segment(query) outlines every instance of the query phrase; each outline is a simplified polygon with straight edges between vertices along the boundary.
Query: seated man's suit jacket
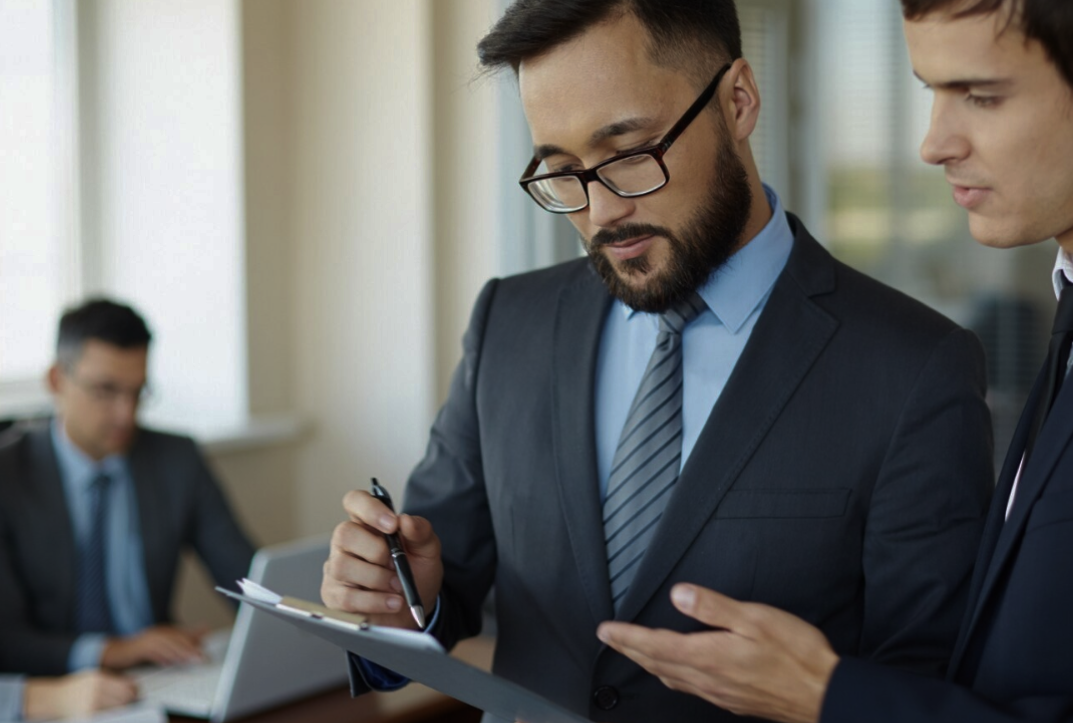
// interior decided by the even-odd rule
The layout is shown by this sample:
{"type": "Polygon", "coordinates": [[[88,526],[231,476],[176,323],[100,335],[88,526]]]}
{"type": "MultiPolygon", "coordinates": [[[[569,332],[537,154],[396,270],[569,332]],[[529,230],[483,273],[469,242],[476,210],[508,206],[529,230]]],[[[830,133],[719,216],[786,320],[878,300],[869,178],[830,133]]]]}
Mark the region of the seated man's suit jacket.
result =
{"type": "Polygon", "coordinates": [[[683,632],[702,627],[671,607],[670,586],[685,581],[792,611],[822,628],[836,649],[934,675],[943,672],[957,631],[992,483],[991,448],[982,351],[975,337],[928,308],[834,260],[790,214],[795,247],[685,466],[620,611],[612,610],[594,440],[594,379],[602,326],[613,300],[585,259],[487,284],[476,303],[448,400],[436,419],[426,455],[409,480],[404,510],[429,519],[442,542],[445,573],[435,634],[448,645],[479,630],[481,601],[494,583],[498,639],[493,670],[594,721],[735,721],[740,719],[696,697],[672,691],[634,663],[598,642],[596,625],[612,618],[683,632]]]}
{"type": "MultiPolygon", "coordinates": [[[[1066,379],[1022,473],[1009,519],[1005,518],[1007,503],[1025,448],[1030,421],[1037,411],[1030,401],[1015,433],[990,510],[971,588],[970,599],[946,682],[917,679],[854,660],[843,660],[837,667],[824,704],[823,722],[837,723],[866,720],[870,723],[929,723],[943,721],[968,721],[972,723],[1053,723],[1073,721],[1073,378],[1066,379]]],[[[1043,381],[1042,374],[1030,399],[1034,399],[1043,381]]]]}
{"type": "MultiPolygon", "coordinates": [[[[76,562],[77,554],[63,485],[48,424],[8,431],[0,440],[0,669],[43,676],[66,673],[69,651],[75,639],[76,562]]],[[[235,521],[224,496],[192,439],[141,429],[127,457],[135,489],[152,614],[156,623],[167,623],[180,552],[187,547],[194,549],[218,584],[231,586],[247,573],[254,549],[235,521]]]]}

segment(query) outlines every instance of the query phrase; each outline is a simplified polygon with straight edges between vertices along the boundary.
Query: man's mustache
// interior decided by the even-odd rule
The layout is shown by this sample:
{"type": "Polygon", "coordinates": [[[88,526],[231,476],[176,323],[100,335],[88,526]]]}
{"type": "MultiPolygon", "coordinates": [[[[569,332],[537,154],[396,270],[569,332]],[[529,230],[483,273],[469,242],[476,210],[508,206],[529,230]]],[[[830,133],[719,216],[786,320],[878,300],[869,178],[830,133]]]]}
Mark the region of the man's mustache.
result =
{"type": "Polygon", "coordinates": [[[670,239],[674,237],[668,229],[649,224],[628,224],[611,229],[603,229],[592,236],[588,244],[591,250],[595,250],[603,246],[617,243],[645,236],[660,236],[670,239]]]}

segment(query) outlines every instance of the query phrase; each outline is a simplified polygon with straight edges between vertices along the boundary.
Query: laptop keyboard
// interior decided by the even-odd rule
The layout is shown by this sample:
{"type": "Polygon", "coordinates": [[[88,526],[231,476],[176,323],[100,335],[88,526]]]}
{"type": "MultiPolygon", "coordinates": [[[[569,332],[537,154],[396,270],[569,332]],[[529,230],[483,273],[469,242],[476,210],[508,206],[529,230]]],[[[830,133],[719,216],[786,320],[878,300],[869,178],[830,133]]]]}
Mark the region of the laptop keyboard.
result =
{"type": "Polygon", "coordinates": [[[213,702],[223,664],[218,662],[184,667],[160,669],[135,675],[142,700],[160,705],[172,712],[208,718],[213,702]]]}
{"type": "Polygon", "coordinates": [[[171,712],[206,718],[210,715],[217,687],[221,676],[230,630],[215,631],[203,641],[203,649],[210,662],[170,667],[141,667],[128,672],[139,687],[140,697],[144,701],[161,706],[171,712]]]}

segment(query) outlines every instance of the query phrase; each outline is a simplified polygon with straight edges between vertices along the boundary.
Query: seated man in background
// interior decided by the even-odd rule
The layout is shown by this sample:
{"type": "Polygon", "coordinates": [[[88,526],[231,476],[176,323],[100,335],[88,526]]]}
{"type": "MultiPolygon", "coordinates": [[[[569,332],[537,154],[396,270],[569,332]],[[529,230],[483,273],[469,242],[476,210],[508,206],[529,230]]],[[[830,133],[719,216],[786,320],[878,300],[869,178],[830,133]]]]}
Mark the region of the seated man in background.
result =
{"type": "Polygon", "coordinates": [[[64,314],[60,322],[55,361],[47,377],[57,413],[48,425],[21,425],[0,436],[0,671],[51,676],[90,667],[121,669],[144,663],[169,664],[201,659],[200,634],[169,624],[169,607],[181,551],[192,546],[218,583],[230,584],[247,573],[254,549],[234,518],[220,488],[191,439],[138,428],[137,411],[146,388],[148,347],[152,337],[143,319],[129,307],[106,300],[93,300],[64,314]]]}
{"type": "Polygon", "coordinates": [[[15,675],[0,675],[0,721],[39,720],[85,715],[133,702],[138,692],[133,682],[122,676],[94,670],[90,670],[57,678],[25,678],[15,675]]]}

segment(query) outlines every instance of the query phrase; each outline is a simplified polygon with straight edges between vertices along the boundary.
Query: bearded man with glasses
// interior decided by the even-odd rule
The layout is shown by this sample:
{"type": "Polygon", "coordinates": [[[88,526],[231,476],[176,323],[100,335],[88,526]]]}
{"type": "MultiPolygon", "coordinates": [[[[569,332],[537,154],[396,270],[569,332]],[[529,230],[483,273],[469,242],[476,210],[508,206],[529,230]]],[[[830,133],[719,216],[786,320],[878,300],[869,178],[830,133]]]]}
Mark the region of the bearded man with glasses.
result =
{"type": "MultiPolygon", "coordinates": [[[[396,516],[362,490],[343,500],[350,520],[337,527],[321,590],[328,606],[369,615],[378,624],[415,627],[399,590],[382,532],[400,532],[430,621],[427,630],[448,645],[479,630],[481,602],[494,585],[497,629],[495,671],[594,721],[730,721],[736,718],[701,698],[669,689],[640,665],[597,640],[597,625],[611,619],[688,633],[703,626],[672,607],[670,588],[683,581],[792,610],[821,627],[836,649],[927,675],[942,673],[954,639],[992,481],[990,423],[984,400],[983,356],[977,339],[942,316],[832,259],[761,180],[748,143],[760,113],[760,92],[742,51],[736,11],[731,0],[518,0],[478,46],[484,67],[516,71],[535,152],[520,184],[543,209],[567,215],[582,239],[588,257],[486,285],[477,301],[447,402],[435,422],[426,456],[409,480],[404,513],[396,516]]],[[[355,691],[405,683],[366,661],[352,660],[355,691]]]]}

